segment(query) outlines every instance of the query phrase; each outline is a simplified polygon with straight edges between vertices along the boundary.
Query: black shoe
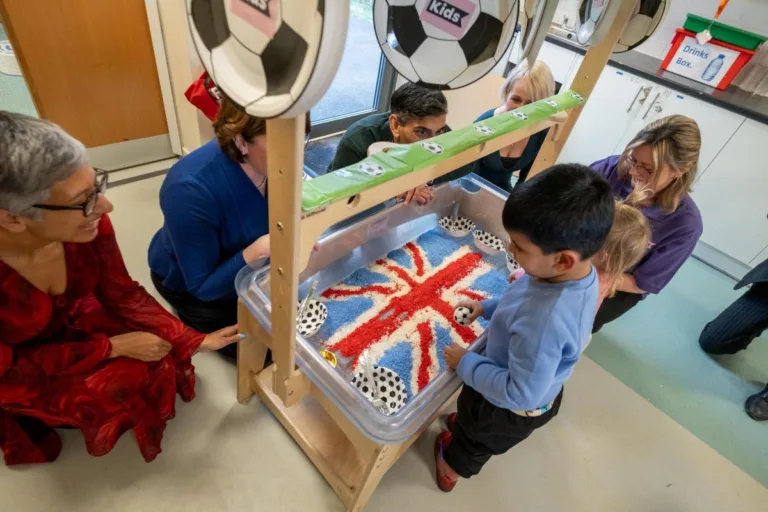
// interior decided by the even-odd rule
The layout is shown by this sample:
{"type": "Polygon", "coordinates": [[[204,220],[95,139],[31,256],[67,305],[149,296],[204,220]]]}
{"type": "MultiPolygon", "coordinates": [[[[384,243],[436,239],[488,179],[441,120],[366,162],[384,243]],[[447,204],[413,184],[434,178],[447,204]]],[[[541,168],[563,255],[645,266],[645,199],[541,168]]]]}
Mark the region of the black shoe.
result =
{"type": "Polygon", "coordinates": [[[768,384],[765,389],[760,392],[749,397],[745,403],[745,410],[752,419],[759,421],[768,421],[768,384]]]}

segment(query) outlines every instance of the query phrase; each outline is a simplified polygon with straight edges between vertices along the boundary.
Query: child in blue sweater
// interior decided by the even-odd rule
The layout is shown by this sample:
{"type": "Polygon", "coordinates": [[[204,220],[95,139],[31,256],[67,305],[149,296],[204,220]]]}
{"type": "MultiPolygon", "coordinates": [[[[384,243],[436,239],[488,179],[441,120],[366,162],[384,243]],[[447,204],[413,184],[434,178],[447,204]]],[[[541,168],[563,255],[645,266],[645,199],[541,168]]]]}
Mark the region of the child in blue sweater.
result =
{"type": "Polygon", "coordinates": [[[569,378],[591,332],[598,296],[598,278],[590,259],[602,246],[611,228],[614,215],[614,201],[608,182],[587,167],[576,164],[555,165],[522,184],[511,193],[503,209],[502,220],[510,239],[509,249],[526,273],[498,299],[460,303],[471,310],[471,322],[481,315],[490,320],[485,354],[472,353],[454,344],[446,348],[444,354],[447,365],[455,369],[465,384],[458,400],[458,412],[448,418],[449,431],[443,431],[436,440],[435,451],[438,486],[444,491],[451,491],[460,477],[468,478],[478,473],[491,456],[504,453],[551,420],[558,412],[562,398],[564,382],[569,378]]]}

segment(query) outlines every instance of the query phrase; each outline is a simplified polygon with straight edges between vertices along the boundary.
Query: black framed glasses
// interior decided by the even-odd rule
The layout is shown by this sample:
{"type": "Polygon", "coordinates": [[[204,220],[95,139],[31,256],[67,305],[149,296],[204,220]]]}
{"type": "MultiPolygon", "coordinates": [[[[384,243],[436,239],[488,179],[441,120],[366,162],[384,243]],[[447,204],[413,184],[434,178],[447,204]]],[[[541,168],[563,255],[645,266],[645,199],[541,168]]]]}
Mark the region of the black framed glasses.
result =
{"type": "Polygon", "coordinates": [[[642,171],[648,175],[653,175],[655,170],[643,164],[638,162],[630,153],[626,157],[627,164],[632,168],[635,168],[642,171]]]}
{"type": "Polygon", "coordinates": [[[95,188],[93,192],[82,203],[75,205],[69,205],[65,206],[57,205],[35,204],[33,207],[45,210],[54,211],[72,211],[81,210],[85,218],[89,217],[93,212],[98,202],[99,196],[105,194],[108,186],[108,174],[105,170],[95,169],[96,173],[95,188]]]}

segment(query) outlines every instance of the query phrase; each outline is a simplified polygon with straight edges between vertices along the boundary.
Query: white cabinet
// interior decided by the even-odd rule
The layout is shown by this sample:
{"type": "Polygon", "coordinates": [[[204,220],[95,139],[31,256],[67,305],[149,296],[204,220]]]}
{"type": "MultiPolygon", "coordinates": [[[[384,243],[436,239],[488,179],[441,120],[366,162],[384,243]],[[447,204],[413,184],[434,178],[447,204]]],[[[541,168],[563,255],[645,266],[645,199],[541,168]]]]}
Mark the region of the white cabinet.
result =
{"type": "Polygon", "coordinates": [[[595,161],[614,154],[617,146],[623,139],[633,120],[639,115],[653,88],[653,83],[612,67],[606,67],[602,73],[559,157],[558,162],[575,162],[588,165],[595,161]]]}
{"type": "Polygon", "coordinates": [[[768,245],[758,256],[751,261],[751,266],[754,267],[766,260],[768,260],[768,245]]]}
{"type": "Polygon", "coordinates": [[[636,117],[615,149],[617,153],[622,151],[635,135],[639,131],[648,124],[663,117],[675,114],[684,115],[693,119],[698,123],[702,138],[702,143],[698,169],[699,179],[711,163],[744,121],[744,117],[715,106],[687,95],[682,94],[660,85],[655,85],[650,94],[650,98],[643,107],[641,114],[636,117]]]}
{"type": "Polygon", "coordinates": [[[542,61],[547,64],[551,71],[556,82],[564,84],[572,70],[573,64],[577,56],[574,52],[551,43],[545,41],[542,45],[536,60],[542,61]]]}
{"type": "Polygon", "coordinates": [[[693,193],[693,197],[702,212],[704,227],[702,241],[744,264],[749,265],[768,245],[768,170],[762,149],[768,142],[768,126],[750,120],[746,120],[712,162],[700,179],[693,193]]]}

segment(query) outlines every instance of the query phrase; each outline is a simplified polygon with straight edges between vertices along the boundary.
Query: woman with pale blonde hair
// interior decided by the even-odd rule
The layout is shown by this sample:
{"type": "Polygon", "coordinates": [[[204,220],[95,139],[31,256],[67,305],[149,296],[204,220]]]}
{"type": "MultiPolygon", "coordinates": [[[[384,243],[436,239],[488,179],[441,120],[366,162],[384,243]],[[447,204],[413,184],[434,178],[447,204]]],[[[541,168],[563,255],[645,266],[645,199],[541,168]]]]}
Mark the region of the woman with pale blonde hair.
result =
{"type": "Polygon", "coordinates": [[[658,294],[668,283],[691,254],[703,231],[701,215],[689,193],[696,177],[701,141],[698,125],[693,119],[680,115],[672,115],[652,122],[640,131],[627,146],[623,154],[609,157],[592,164],[592,168],[608,181],[617,197],[638,208],[649,221],[652,233],[651,246],[643,258],[628,272],[624,274],[616,289],[615,295],[604,300],[596,316],[593,332],[597,332],[604,324],[616,319],[633,307],[648,294],[658,294]]]}
{"type": "MultiPolygon", "coordinates": [[[[513,172],[519,171],[518,183],[524,182],[549,131],[543,130],[478,160],[474,164],[453,172],[436,181],[438,183],[456,179],[472,171],[506,191],[512,191],[511,179],[513,172]]],[[[522,61],[505,81],[500,91],[502,104],[500,107],[486,111],[477,118],[475,122],[481,121],[551,96],[555,94],[555,83],[551,70],[544,62],[536,61],[530,68],[527,61],[522,61]]]]}

